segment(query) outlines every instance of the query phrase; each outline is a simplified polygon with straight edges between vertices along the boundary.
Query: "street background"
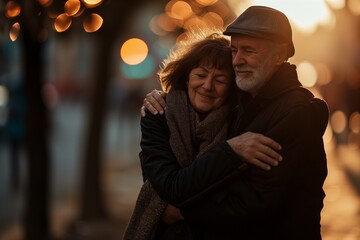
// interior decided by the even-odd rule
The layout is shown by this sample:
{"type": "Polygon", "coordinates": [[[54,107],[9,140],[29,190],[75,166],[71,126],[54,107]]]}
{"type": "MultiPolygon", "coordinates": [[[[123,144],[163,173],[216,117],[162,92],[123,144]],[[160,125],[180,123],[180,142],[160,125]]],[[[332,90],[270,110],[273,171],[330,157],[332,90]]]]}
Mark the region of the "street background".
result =
{"type": "Polygon", "coordinates": [[[158,87],[156,72],[171,48],[185,36],[188,30],[210,26],[225,27],[250,5],[258,4],[277,8],[287,14],[293,29],[293,40],[297,50],[289,62],[296,64],[300,82],[318,97],[325,99],[329,106],[330,118],[324,139],[328,160],[328,175],[324,187],[326,194],[322,216],[322,234],[324,240],[360,240],[360,15],[360,1],[354,0],[135,0],[128,1],[102,0],[70,0],[64,1],[42,0],[7,0],[0,2],[0,240],[111,240],[120,239],[134,206],[142,181],[138,157],[140,137],[140,119],[139,110],[145,94],[158,87]]]}

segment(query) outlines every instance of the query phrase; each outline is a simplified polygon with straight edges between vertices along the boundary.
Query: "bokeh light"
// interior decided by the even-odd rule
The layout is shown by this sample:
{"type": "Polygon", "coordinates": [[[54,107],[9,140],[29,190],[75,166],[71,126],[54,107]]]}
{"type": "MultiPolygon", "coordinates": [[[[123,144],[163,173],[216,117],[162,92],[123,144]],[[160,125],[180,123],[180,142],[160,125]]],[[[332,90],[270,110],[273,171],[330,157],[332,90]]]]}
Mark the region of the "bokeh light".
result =
{"type": "Polygon", "coordinates": [[[235,15],[233,16],[233,9],[230,10],[228,4],[227,6],[224,2],[218,1],[215,5],[211,6],[211,11],[216,13],[224,19],[230,19],[228,18],[232,16],[235,18],[236,17],[235,15]]]}
{"type": "Polygon", "coordinates": [[[155,34],[159,36],[165,36],[168,32],[163,29],[161,25],[163,23],[158,20],[160,16],[155,16],[150,20],[149,25],[149,27],[151,31],[155,34]]]}
{"type": "Polygon", "coordinates": [[[307,61],[302,61],[304,62],[299,63],[297,68],[299,81],[306,87],[312,87],[316,84],[317,78],[317,73],[315,68],[311,63],[307,61]]]}
{"type": "Polygon", "coordinates": [[[190,31],[193,30],[197,31],[199,29],[203,29],[207,27],[208,27],[205,21],[203,21],[203,19],[195,15],[185,21],[183,28],[190,31]]]}
{"type": "Polygon", "coordinates": [[[254,0],[253,2],[259,5],[263,5],[276,8],[285,13],[296,27],[305,34],[311,34],[317,29],[318,25],[333,27],[335,26],[335,17],[333,13],[329,9],[324,0],[311,0],[311,4],[304,4],[304,0],[293,0],[289,1],[277,0],[254,0]]]}
{"type": "Polygon", "coordinates": [[[162,14],[158,16],[156,20],[157,20],[157,23],[160,28],[168,32],[174,31],[176,30],[178,26],[174,19],[165,14],[162,14]]]}
{"type": "Polygon", "coordinates": [[[328,65],[321,63],[319,63],[315,65],[315,66],[317,73],[317,84],[320,86],[326,85],[331,82],[332,78],[332,74],[331,70],[328,65]]]}
{"type": "Polygon", "coordinates": [[[331,114],[330,121],[331,126],[334,132],[338,134],[342,133],[346,128],[347,124],[347,118],[344,112],[340,110],[337,110],[331,114]]]}
{"type": "Polygon", "coordinates": [[[11,18],[15,17],[19,15],[21,11],[21,9],[19,5],[19,4],[14,1],[8,1],[6,4],[5,9],[5,13],[6,17],[11,18]]]}
{"type": "Polygon", "coordinates": [[[64,11],[67,15],[72,16],[76,15],[79,11],[81,7],[81,4],[79,0],[69,0],[65,3],[64,7],[64,11]]]}
{"type": "Polygon", "coordinates": [[[86,32],[95,32],[100,29],[103,23],[103,20],[101,16],[97,14],[94,13],[89,15],[84,19],[83,23],[83,27],[86,32]]]}
{"type": "Polygon", "coordinates": [[[190,17],[193,13],[192,7],[187,2],[183,1],[179,1],[173,2],[175,1],[171,1],[167,4],[166,9],[166,13],[171,17],[175,19],[182,20],[184,20],[190,17]]]}
{"type": "Polygon", "coordinates": [[[54,0],[37,0],[42,6],[46,7],[51,5],[53,1],[54,0]]]}
{"type": "Polygon", "coordinates": [[[56,18],[54,23],[54,27],[57,32],[63,32],[67,30],[71,26],[72,22],[72,21],[71,17],[64,13],[62,14],[61,14],[56,18]]]}
{"type": "Polygon", "coordinates": [[[224,22],[221,16],[214,12],[208,12],[204,15],[203,16],[203,20],[208,26],[212,27],[223,28],[224,26],[224,22]]]}
{"type": "Polygon", "coordinates": [[[103,0],[82,0],[82,1],[87,8],[94,8],[102,4],[103,0]]]}
{"type": "Polygon", "coordinates": [[[120,55],[123,61],[128,64],[131,65],[135,65],[140,63],[146,59],[148,52],[148,47],[146,43],[142,40],[138,38],[132,38],[128,40],[121,46],[120,51],[120,55]]]}
{"type": "Polygon", "coordinates": [[[343,9],[345,6],[345,0],[325,0],[325,1],[331,8],[339,10],[339,9],[343,9]]]}
{"type": "Polygon", "coordinates": [[[358,0],[348,0],[347,5],[348,3],[349,10],[356,16],[360,16],[360,1],[358,0]]]}
{"type": "Polygon", "coordinates": [[[219,0],[194,0],[199,4],[205,6],[209,6],[214,4],[219,0]]]}
{"type": "Polygon", "coordinates": [[[155,62],[152,56],[148,55],[145,60],[140,63],[141,64],[133,65],[129,65],[123,62],[122,62],[120,67],[122,73],[126,78],[131,79],[142,79],[147,78],[154,73],[155,67],[155,62]]]}
{"type": "Polygon", "coordinates": [[[351,114],[349,120],[349,127],[352,132],[358,134],[360,133],[360,114],[359,112],[355,112],[351,114]]]}
{"type": "Polygon", "coordinates": [[[10,36],[11,41],[16,41],[20,33],[20,24],[17,22],[13,24],[11,28],[9,34],[9,38],[10,36]]]}

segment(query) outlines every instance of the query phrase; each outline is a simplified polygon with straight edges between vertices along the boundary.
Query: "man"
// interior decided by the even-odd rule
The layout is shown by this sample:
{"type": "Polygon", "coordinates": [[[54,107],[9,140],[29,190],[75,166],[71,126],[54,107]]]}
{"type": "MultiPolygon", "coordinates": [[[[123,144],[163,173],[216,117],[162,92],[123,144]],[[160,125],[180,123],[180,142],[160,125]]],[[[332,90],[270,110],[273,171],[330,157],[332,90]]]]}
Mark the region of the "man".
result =
{"type": "MultiPolygon", "coordinates": [[[[179,207],[182,215],[193,231],[196,239],[277,239],[292,240],[296,239],[307,240],[321,239],[320,215],[325,195],[322,188],[327,174],[326,158],[322,138],[328,122],[328,109],[325,102],[316,98],[307,90],[303,88],[298,80],[295,66],[286,61],[296,53],[292,40],[292,31],[287,17],[279,11],[268,7],[252,6],[245,11],[225,30],[224,34],[231,36],[232,62],[236,75],[236,81],[240,90],[238,104],[230,130],[229,140],[220,144],[198,159],[188,168],[175,173],[175,166],[168,166],[146,155],[142,160],[150,181],[159,194],[171,203],[179,207]],[[248,132],[257,133],[260,140],[262,136],[273,139],[282,146],[281,154],[284,159],[279,166],[268,171],[249,166],[246,171],[206,196],[188,204],[179,204],[184,200],[177,197],[182,186],[189,186],[188,189],[203,185],[209,176],[218,174],[213,159],[216,158],[224,164],[232,164],[235,158],[245,158],[246,150],[252,140],[247,136],[255,137],[248,132]],[[205,173],[200,173],[200,169],[207,169],[205,173]],[[162,170],[162,177],[158,174],[162,170]]],[[[159,106],[153,95],[144,101],[144,106],[151,110],[159,106]]],[[[263,159],[266,153],[261,153],[253,160],[263,159]]]]}

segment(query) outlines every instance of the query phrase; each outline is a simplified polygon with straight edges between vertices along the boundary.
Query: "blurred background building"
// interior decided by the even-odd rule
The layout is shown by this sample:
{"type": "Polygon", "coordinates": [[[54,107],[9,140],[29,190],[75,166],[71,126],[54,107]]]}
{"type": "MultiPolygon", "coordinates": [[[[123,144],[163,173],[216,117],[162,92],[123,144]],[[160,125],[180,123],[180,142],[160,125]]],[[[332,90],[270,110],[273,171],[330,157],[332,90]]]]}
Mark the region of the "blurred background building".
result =
{"type": "Polygon", "coordinates": [[[345,239],[350,240],[360,239],[360,25],[360,0],[286,0],[133,0],[129,1],[105,0],[0,0],[0,224],[0,240],[37,239],[119,239],[132,211],[136,197],[142,182],[138,158],[140,136],[140,119],[139,110],[146,93],[159,86],[156,73],[162,60],[168,53],[169,49],[186,36],[188,30],[207,27],[225,27],[250,5],[265,5],[277,8],[287,14],[291,22],[296,53],[289,61],[297,65],[300,81],[316,95],[326,100],[330,109],[330,120],[324,139],[329,160],[329,175],[325,185],[327,195],[322,216],[323,240],[345,239]]]}

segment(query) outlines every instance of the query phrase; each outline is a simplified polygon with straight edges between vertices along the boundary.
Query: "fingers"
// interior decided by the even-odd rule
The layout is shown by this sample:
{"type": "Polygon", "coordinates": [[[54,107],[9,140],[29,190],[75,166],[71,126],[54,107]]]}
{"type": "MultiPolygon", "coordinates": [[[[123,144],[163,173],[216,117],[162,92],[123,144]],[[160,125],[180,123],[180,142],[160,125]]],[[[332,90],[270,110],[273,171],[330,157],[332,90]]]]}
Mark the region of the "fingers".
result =
{"type": "Polygon", "coordinates": [[[252,164],[261,168],[265,170],[271,170],[271,168],[279,165],[279,157],[282,157],[278,154],[276,155],[280,156],[275,158],[263,153],[263,152],[258,151],[256,155],[252,160],[252,164]]]}
{"type": "Polygon", "coordinates": [[[278,152],[281,148],[280,144],[270,138],[263,136],[265,135],[249,132],[243,134],[228,140],[229,145],[234,151],[236,153],[243,158],[244,161],[265,170],[270,170],[271,167],[278,166],[280,161],[282,161],[282,157],[278,152]]]}
{"type": "Polygon", "coordinates": [[[271,166],[267,164],[266,164],[263,162],[259,160],[255,159],[253,159],[250,163],[253,165],[258,167],[264,170],[271,170],[271,166]]]}
{"type": "Polygon", "coordinates": [[[145,108],[146,110],[145,106],[142,106],[140,109],[140,111],[141,117],[145,117],[146,115],[145,108]]]}
{"type": "Polygon", "coordinates": [[[151,102],[157,110],[162,114],[161,112],[164,111],[166,104],[165,100],[166,94],[167,93],[157,90],[153,90],[153,95],[152,95],[155,100],[154,102],[151,102]]]}
{"type": "MultiPolygon", "coordinates": [[[[259,147],[259,155],[263,155],[259,157],[259,158],[269,163],[282,161],[282,156],[276,151],[277,147],[276,148],[268,147],[270,146],[260,144],[259,147]]],[[[272,165],[274,165],[273,163],[272,165]]]]}
{"type": "Polygon", "coordinates": [[[273,149],[277,150],[281,150],[281,145],[279,144],[275,141],[270,138],[265,136],[261,134],[257,134],[259,138],[260,141],[264,144],[272,148],[273,149]]]}
{"type": "Polygon", "coordinates": [[[145,98],[143,104],[144,110],[145,112],[145,108],[146,109],[151,112],[151,113],[155,115],[159,113],[159,110],[157,109],[161,109],[161,106],[157,103],[155,101],[155,104],[153,99],[152,102],[149,101],[147,96],[147,98],[145,98]]]}
{"type": "Polygon", "coordinates": [[[143,102],[143,107],[150,111],[151,113],[155,115],[159,113],[163,115],[164,111],[166,103],[164,99],[164,98],[166,95],[166,93],[164,93],[161,91],[157,90],[153,90],[153,91],[147,94],[143,102]]]}

